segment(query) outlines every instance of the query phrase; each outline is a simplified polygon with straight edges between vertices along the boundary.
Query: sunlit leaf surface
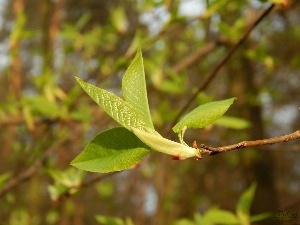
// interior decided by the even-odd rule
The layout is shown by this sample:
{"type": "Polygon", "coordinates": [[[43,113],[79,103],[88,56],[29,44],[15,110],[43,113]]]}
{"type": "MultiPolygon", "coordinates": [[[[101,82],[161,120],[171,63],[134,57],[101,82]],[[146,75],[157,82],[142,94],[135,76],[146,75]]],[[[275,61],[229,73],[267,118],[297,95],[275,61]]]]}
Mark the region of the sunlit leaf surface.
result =
{"type": "Polygon", "coordinates": [[[85,148],[71,163],[71,165],[83,170],[94,172],[104,173],[108,172],[119,171],[130,168],[135,165],[139,162],[149,153],[150,149],[142,142],[131,132],[125,128],[121,127],[117,127],[105,131],[98,134],[85,148]]]}

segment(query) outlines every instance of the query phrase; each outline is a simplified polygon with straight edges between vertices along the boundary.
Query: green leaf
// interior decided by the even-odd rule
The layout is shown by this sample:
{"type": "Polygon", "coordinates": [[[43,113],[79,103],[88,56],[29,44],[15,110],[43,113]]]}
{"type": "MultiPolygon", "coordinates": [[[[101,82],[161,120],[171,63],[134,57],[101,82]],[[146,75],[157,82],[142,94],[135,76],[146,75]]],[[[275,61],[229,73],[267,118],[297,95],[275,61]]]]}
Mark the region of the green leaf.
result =
{"type": "Polygon", "coordinates": [[[284,4],[284,1],[282,0],[268,0],[272,3],[277,4],[284,4]]]}
{"type": "Polygon", "coordinates": [[[136,55],[134,59],[128,68],[122,80],[122,88],[123,94],[125,101],[131,105],[136,111],[143,120],[147,127],[154,129],[150,113],[148,102],[146,87],[144,68],[141,49],[139,48],[136,55]]]}
{"type": "Polygon", "coordinates": [[[152,150],[158,151],[167,154],[171,155],[174,159],[184,160],[185,159],[191,157],[201,158],[201,156],[198,149],[192,148],[182,144],[164,138],[158,134],[154,134],[140,130],[136,129],[132,129],[133,133],[143,142],[148,146],[152,148],[152,150]]]}
{"type": "Polygon", "coordinates": [[[68,169],[63,171],[52,169],[50,169],[47,171],[50,175],[55,181],[57,183],[59,183],[67,187],[74,187],[78,186],[81,182],[85,174],[83,171],[75,169],[76,168],[70,168],[68,169]]]}
{"type": "Polygon", "coordinates": [[[81,86],[97,104],[103,108],[105,112],[109,115],[121,125],[128,129],[132,127],[140,129],[145,130],[147,126],[146,122],[140,116],[138,112],[128,103],[119,97],[107,91],[88,83],[77,77],[75,77],[77,81],[81,86]]]}
{"type": "Polygon", "coordinates": [[[179,133],[186,128],[201,128],[211,124],[225,113],[228,109],[235,99],[236,98],[230,98],[230,99],[219,101],[212,102],[201,105],[193,110],[182,118],[173,128],[173,132],[179,133]]]}
{"type": "Polygon", "coordinates": [[[137,30],[127,50],[125,54],[126,59],[128,57],[129,57],[135,53],[140,46],[142,42],[142,35],[143,37],[141,30],[137,30]]]}
{"type": "Polygon", "coordinates": [[[99,221],[99,224],[104,225],[125,225],[125,224],[121,218],[115,217],[111,217],[99,215],[95,217],[98,223],[99,221]]]}
{"type": "Polygon", "coordinates": [[[120,6],[113,9],[110,15],[111,15],[111,21],[112,25],[116,28],[118,32],[122,33],[126,32],[126,30],[128,26],[128,21],[126,16],[125,9],[122,7],[120,6]]]}
{"type": "Polygon", "coordinates": [[[208,18],[212,16],[216,11],[220,10],[220,8],[225,7],[223,6],[229,2],[229,0],[217,0],[219,1],[215,1],[210,5],[209,6],[205,12],[202,16],[205,18],[208,18]]]}
{"type": "Polygon", "coordinates": [[[251,126],[250,122],[247,120],[241,118],[235,117],[225,116],[223,116],[216,120],[214,124],[215,124],[229,128],[234,129],[245,129],[251,126]]]}
{"type": "Polygon", "coordinates": [[[241,224],[250,224],[250,208],[255,194],[256,186],[257,186],[254,182],[241,196],[237,204],[236,208],[237,214],[239,218],[241,224]]]}
{"type": "Polygon", "coordinates": [[[180,219],[176,221],[171,225],[194,225],[196,224],[192,221],[187,219],[180,219]]]}
{"type": "Polygon", "coordinates": [[[182,93],[185,91],[186,87],[186,83],[187,79],[186,76],[182,75],[178,76],[178,74],[171,71],[169,71],[167,77],[162,77],[160,81],[159,80],[159,85],[156,87],[162,91],[169,93],[176,94],[182,93]]]}
{"type": "Polygon", "coordinates": [[[226,224],[230,225],[239,224],[239,220],[238,220],[237,216],[230,212],[225,210],[217,209],[211,209],[206,212],[202,219],[203,219],[202,223],[205,224],[226,224]]]}
{"type": "Polygon", "coordinates": [[[34,96],[30,97],[25,97],[22,99],[23,103],[23,104],[28,106],[33,110],[42,114],[43,115],[53,117],[58,117],[62,115],[63,113],[62,107],[59,106],[56,102],[52,102],[48,101],[48,99],[43,96],[34,96]]]}
{"type": "Polygon", "coordinates": [[[51,185],[50,185],[47,187],[50,197],[53,201],[57,201],[61,195],[62,196],[65,195],[68,191],[68,187],[58,183],[59,184],[51,185]]]}
{"type": "Polygon", "coordinates": [[[266,212],[267,213],[263,213],[251,216],[250,219],[251,223],[252,223],[264,220],[265,219],[269,218],[274,214],[270,213],[266,212]]]}
{"type": "Polygon", "coordinates": [[[69,168],[69,169],[62,171],[57,170],[53,169],[48,169],[47,171],[54,180],[55,181],[54,185],[49,185],[48,188],[49,193],[52,200],[56,200],[60,197],[66,194],[71,195],[77,193],[79,187],[85,174],[84,171],[81,171],[74,168],[69,168]]]}
{"type": "Polygon", "coordinates": [[[149,148],[136,137],[133,133],[126,129],[122,127],[118,127],[99,133],[85,148],[70,164],[80,169],[93,172],[106,173],[106,172],[119,171],[130,168],[135,165],[145,157],[149,152],[149,148]]]}
{"type": "Polygon", "coordinates": [[[75,28],[76,28],[78,32],[79,31],[82,30],[87,23],[88,23],[91,18],[91,14],[89,13],[84,13],[86,14],[82,14],[84,15],[80,17],[78,21],[74,27],[72,26],[70,27],[75,28]]]}
{"type": "Polygon", "coordinates": [[[244,191],[239,200],[237,206],[237,210],[242,212],[245,213],[249,213],[250,209],[255,193],[256,187],[257,186],[254,182],[246,191],[244,191]]]}
{"type": "Polygon", "coordinates": [[[8,173],[1,174],[0,177],[0,191],[1,189],[5,184],[11,176],[11,174],[7,172],[8,173]]]}

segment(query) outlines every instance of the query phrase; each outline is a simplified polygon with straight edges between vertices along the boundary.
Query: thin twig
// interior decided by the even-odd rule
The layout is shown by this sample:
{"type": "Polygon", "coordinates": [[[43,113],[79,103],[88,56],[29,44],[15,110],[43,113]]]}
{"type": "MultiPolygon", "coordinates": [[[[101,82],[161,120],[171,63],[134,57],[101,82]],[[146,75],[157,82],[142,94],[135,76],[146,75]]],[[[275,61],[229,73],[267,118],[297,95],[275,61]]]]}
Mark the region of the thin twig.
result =
{"type": "Polygon", "coordinates": [[[206,146],[203,144],[200,145],[200,150],[202,154],[206,154],[213,155],[226,152],[243,148],[253,147],[256,146],[269,145],[279,143],[292,141],[300,138],[300,130],[298,130],[294,132],[293,133],[281,136],[266,139],[251,141],[243,141],[239,143],[231,145],[219,147],[212,147],[206,146]]]}
{"type": "Polygon", "coordinates": [[[205,81],[199,86],[197,90],[190,98],[187,102],[181,109],[174,121],[172,125],[173,126],[176,124],[179,119],[195,99],[200,92],[207,88],[211,81],[215,78],[217,74],[220,70],[230,58],[237,49],[239,47],[243,44],[253,29],[270,13],[275,6],[275,4],[273,4],[265,10],[254,22],[246,31],[240,38],[236,44],[232,46],[224,57],[211,72],[205,81]]]}

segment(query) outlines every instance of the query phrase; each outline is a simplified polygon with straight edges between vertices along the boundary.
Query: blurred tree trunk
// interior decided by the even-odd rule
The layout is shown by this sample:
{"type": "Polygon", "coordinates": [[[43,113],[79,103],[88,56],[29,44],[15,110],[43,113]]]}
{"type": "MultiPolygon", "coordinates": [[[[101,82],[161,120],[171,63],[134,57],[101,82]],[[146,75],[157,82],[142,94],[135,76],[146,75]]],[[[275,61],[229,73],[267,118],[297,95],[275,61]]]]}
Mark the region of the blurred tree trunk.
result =
{"type": "Polygon", "coordinates": [[[57,42],[57,38],[61,27],[61,25],[63,18],[63,12],[66,1],[67,0],[58,0],[54,1],[53,11],[50,22],[49,31],[49,48],[48,61],[46,61],[47,65],[49,65],[53,64],[55,49],[59,46],[56,46],[57,42]]]}
{"type": "MultiPolygon", "coordinates": [[[[265,138],[264,133],[264,126],[262,118],[262,110],[259,101],[259,89],[255,83],[255,71],[249,59],[245,58],[241,54],[235,57],[237,63],[229,65],[229,73],[231,77],[229,88],[230,87],[231,96],[236,96],[238,99],[236,108],[246,117],[252,124],[251,128],[249,128],[248,137],[249,140],[256,140],[265,138]],[[239,63],[237,59],[240,59],[239,63]]],[[[278,208],[277,205],[277,200],[274,180],[273,177],[273,161],[271,152],[265,152],[260,149],[250,149],[243,153],[247,158],[243,157],[242,162],[246,177],[246,182],[250,185],[251,182],[257,182],[257,189],[252,207],[253,211],[251,215],[266,212],[276,212],[278,208]],[[246,154],[251,151],[255,151],[254,154],[246,154]]],[[[274,220],[267,220],[257,223],[262,225],[275,224],[279,224],[279,222],[274,220]]]]}
{"type": "Polygon", "coordinates": [[[170,164],[169,160],[166,156],[162,156],[162,157],[158,159],[158,163],[155,174],[155,183],[157,191],[158,197],[158,201],[157,206],[156,213],[153,224],[161,225],[163,224],[167,224],[168,219],[167,218],[170,213],[166,213],[165,205],[168,200],[168,197],[170,193],[170,190],[172,193],[170,179],[174,175],[172,170],[170,170],[170,164]]]}
{"type": "Polygon", "coordinates": [[[44,71],[46,68],[53,67],[54,60],[53,62],[57,40],[57,37],[60,30],[61,25],[63,18],[63,13],[66,2],[66,0],[61,0],[53,1],[55,2],[48,0],[41,2],[41,6],[40,6],[44,13],[43,12],[44,19],[43,17],[44,22],[43,29],[43,37],[42,46],[44,58],[44,71]]]}
{"type": "Polygon", "coordinates": [[[10,41],[9,45],[10,49],[11,64],[10,85],[10,90],[16,100],[20,99],[22,88],[22,72],[23,74],[22,68],[22,64],[20,55],[20,51],[21,47],[20,44],[22,37],[22,30],[25,24],[24,9],[24,0],[14,0],[12,4],[14,21],[15,21],[13,31],[11,36],[10,37],[10,41]]]}

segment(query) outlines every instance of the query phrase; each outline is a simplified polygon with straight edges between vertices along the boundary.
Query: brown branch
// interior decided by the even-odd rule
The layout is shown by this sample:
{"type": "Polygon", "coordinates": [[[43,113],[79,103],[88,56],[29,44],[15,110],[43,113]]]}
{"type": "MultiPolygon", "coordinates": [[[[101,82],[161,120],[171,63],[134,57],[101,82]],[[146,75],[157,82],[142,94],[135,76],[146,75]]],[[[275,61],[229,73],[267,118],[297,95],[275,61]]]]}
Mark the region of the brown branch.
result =
{"type": "Polygon", "coordinates": [[[285,203],[281,208],[280,206],[281,210],[286,210],[291,209],[291,208],[296,206],[296,205],[300,203],[300,195],[299,197],[290,199],[289,201],[285,203]]]}
{"type": "Polygon", "coordinates": [[[88,187],[89,185],[97,182],[107,178],[117,173],[120,173],[118,172],[109,172],[111,173],[101,174],[97,174],[90,177],[83,181],[82,182],[79,186],[81,188],[88,187]]]}
{"type": "Polygon", "coordinates": [[[76,189],[76,193],[81,190],[85,188],[91,187],[91,184],[101,181],[116,174],[122,172],[120,171],[115,171],[117,172],[112,172],[104,174],[96,174],[84,180],[79,184],[78,185],[70,186],[65,190],[65,192],[60,195],[59,195],[57,199],[54,199],[54,202],[60,202],[72,196],[71,190],[72,192],[73,190],[71,189],[76,189]]]}
{"type": "Polygon", "coordinates": [[[198,49],[195,51],[182,61],[173,66],[172,69],[175,73],[177,73],[190,66],[191,66],[199,61],[200,58],[202,58],[213,50],[214,50],[217,45],[215,42],[209,42],[211,43],[207,43],[203,48],[198,49]]]}
{"type": "MultiPolygon", "coordinates": [[[[18,33],[18,35],[12,35],[9,39],[10,58],[11,62],[10,84],[9,85],[10,93],[12,93],[14,98],[17,100],[19,100],[21,96],[22,88],[24,80],[23,75],[23,68],[21,56],[21,43],[23,32],[20,28],[16,28],[20,30],[14,34],[18,33]]],[[[24,13],[24,0],[15,0],[12,7],[13,11],[14,20],[18,20],[19,16],[23,13],[24,13]]]]}
{"type": "MultiPolygon", "coordinates": [[[[0,120],[0,126],[18,126],[24,124],[22,123],[26,123],[26,119],[23,117],[9,117],[6,119],[0,120]]],[[[34,125],[39,125],[45,123],[55,123],[59,121],[61,119],[57,118],[49,118],[35,117],[33,120],[34,125]]]]}
{"type": "Polygon", "coordinates": [[[265,145],[269,145],[279,143],[292,141],[300,138],[300,130],[298,130],[294,132],[293,133],[277,137],[270,138],[266,139],[251,141],[243,141],[239,143],[231,145],[219,147],[212,147],[206,146],[203,144],[200,145],[200,151],[202,154],[206,154],[213,155],[226,152],[243,148],[253,147],[265,145]]]}
{"type": "Polygon", "coordinates": [[[67,141],[68,140],[64,139],[62,140],[61,140],[54,145],[48,148],[42,156],[34,162],[32,166],[31,166],[19,175],[15,177],[13,177],[4,185],[2,189],[0,189],[0,198],[4,196],[7,193],[11,191],[20,185],[20,184],[25,182],[29,180],[34,176],[36,172],[38,172],[40,168],[44,165],[49,157],[56,148],[67,141]]]}
{"type": "Polygon", "coordinates": [[[47,157],[42,157],[42,158],[38,160],[30,167],[18,176],[13,178],[7,182],[4,186],[0,191],[0,197],[4,196],[6,193],[12,190],[18,186],[20,184],[27,181],[28,180],[33,176],[44,163],[45,162],[47,157]]]}
{"type": "Polygon", "coordinates": [[[171,125],[173,126],[176,124],[179,119],[187,109],[190,105],[196,98],[199,93],[207,88],[211,81],[215,78],[217,74],[220,70],[231,57],[236,50],[243,44],[253,29],[270,13],[275,6],[275,4],[273,4],[265,10],[254,22],[246,31],[240,38],[236,44],[232,46],[224,57],[216,66],[211,72],[208,76],[206,80],[199,86],[197,90],[190,98],[187,102],[181,109],[177,116],[174,120],[174,123],[171,125]]]}

